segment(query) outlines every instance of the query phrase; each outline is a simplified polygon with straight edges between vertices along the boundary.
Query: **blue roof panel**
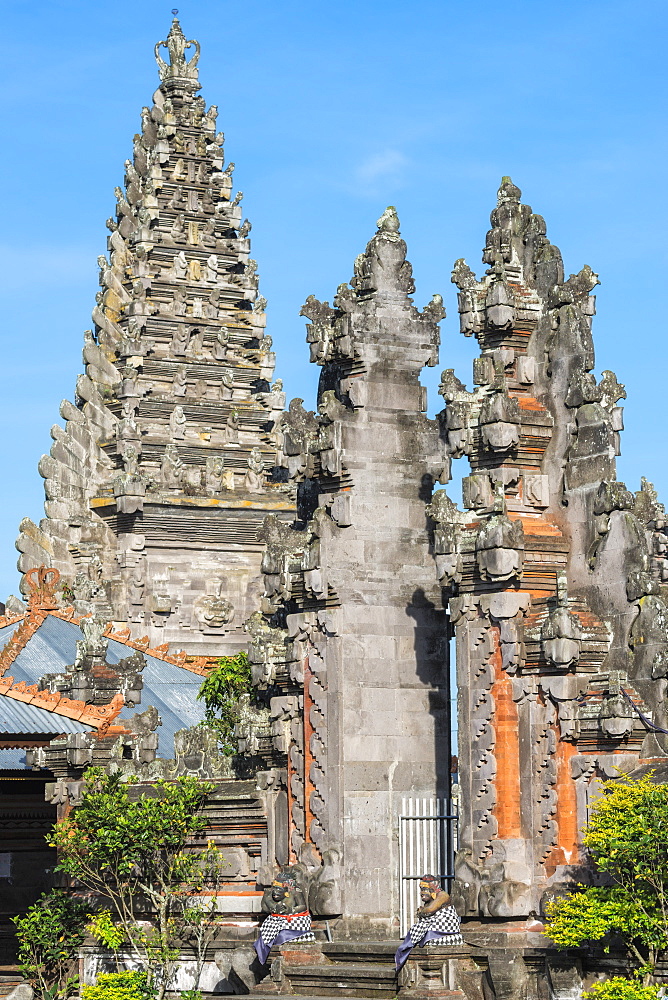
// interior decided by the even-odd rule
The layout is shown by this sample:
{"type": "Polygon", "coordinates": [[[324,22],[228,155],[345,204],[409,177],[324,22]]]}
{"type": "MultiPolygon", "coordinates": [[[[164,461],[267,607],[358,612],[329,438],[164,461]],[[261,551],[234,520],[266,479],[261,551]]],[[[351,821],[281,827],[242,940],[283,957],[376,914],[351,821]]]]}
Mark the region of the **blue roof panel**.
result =
{"type": "Polygon", "coordinates": [[[36,706],[24,703],[5,696],[0,698],[0,733],[20,733],[29,734],[33,733],[59,735],[65,733],[79,733],[91,731],[94,727],[36,706]]]}
{"type": "MultiPolygon", "coordinates": [[[[185,669],[145,654],[146,665],[142,674],[143,681],[142,698],[140,705],[123,709],[119,718],[125,719],[153,705],[159,713],[162,724],[157,731],[159,741],[158,756],[166,758],[174,757],[174,735],[178,730],[191,727],[204,719],[204,704],[195,700],[203,679],[201,676],[185,669]]],[[[77,640],[83,638],[79,625],[48,614],[46,619],[19,654],[7,672],[17,681],[35,684],[46,674],[62,672],[75,661],[77,640]]],[[[41,709],[5,698],[0,698],[0,732],[84,732],[91,728],[41,709]],[[34,723],[31,729],[8,729],[9,722],[17,723],[19,714],[3,707],[8,703],[40,715],[23,715],[24,725],[28,725],[29,719],[34,723]],[[34,728],[38,720],[40,727],[46,725],[48,716],[52,717],[49,728],[34,728]]],[[[108,641],[107,663],[114,664],[134,653],[134,649],[115,640],[108,641]]],[[[7,642],[16,626],[7,626],[0,630],[0,646],[7,642]]]]}
{"type": "Polygon", "coordinates": [[[25,748],[0,748],[0,770],[31,770],[27,765],[25,756],[26,752],[25,748]]]}

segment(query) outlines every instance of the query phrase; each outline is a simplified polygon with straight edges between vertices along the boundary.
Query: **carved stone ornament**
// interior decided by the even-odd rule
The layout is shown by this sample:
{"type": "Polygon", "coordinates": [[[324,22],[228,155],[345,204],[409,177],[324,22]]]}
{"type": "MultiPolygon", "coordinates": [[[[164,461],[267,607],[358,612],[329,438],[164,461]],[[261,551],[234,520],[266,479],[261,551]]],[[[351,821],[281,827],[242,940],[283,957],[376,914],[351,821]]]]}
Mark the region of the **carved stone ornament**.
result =
{"type": "Polygon", "coordinates": [[[448,496],[445,490],[439,490],[434,493],[431,503],[426,506],[426,513],[435,521],[434,534],[434,553],[439,581],[452,584],[460,582],[462,573],[462,559],[459,546],[460,525],[464,515],[457,509],[456,505],[448,496]]]}
{"type": "Polygon", "coordinates": [[[518,445],[520,436],[520,415],[518,403],[514,397],[510,397],[503,391],[498,391],[487,398],[483,404],[480,415],[480,424],[482,439],[487,448],[495,452],[505,452],[518,445]]]}
{"type": "Polygon", "coordinates": [[[195,616],[201,627],[209,629],[220,629],[231,622],[234,616],[234,607],[231,602],[220,596],[212,595],[205,595],[197,600],[194,610],[195,616]]]}
{"type": "Polygon", "coordinates": [[[544,655],[549,664],[558,669],[566,669],[579,660],[581,646],[582,630],[579,620],[569,610],[568,605],[567,582],[565,576],[560,576],[557,585],[557,605],[549,614],[541,629],[541,642],[544,655]]]}
{"type": "Polygon", "coordinates": [[[483,525],[477,535],[475,546],[477,564],[481,577],[486,580],[501,581],[521,577],[523,565],[524,535],[521,521],[512,521],[504,514],[497,514],[483,525]]]}
{"type": "Polygon", "coordinates": [[[182,80],[197,81],[198,77],[197,66],[200,54],[200,44],[195,40],[187,40],[183,34],[178,19],[174,17],[170,31],[166,40],[155,43],[155,57],[158,64],[160,78],[163,82],[177,79],[182,80]],[[164,61],[160,54],[161,47],[166,47],[169,55],[169,65],[164,61]],[[194,47],[194,53],[189,61],[186,58],[186,50],[194,47]]]}

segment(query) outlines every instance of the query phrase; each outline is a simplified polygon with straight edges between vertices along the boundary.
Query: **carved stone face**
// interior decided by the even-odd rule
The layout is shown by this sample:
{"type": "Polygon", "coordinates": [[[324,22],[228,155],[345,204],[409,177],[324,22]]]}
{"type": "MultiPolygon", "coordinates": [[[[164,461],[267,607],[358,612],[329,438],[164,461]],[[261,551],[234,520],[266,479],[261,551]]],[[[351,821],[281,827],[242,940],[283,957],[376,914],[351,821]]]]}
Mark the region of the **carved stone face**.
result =
{"type": "Polygon", "coordinates": [[[273,901],[278,902],[283,901],[288,895],[287,891],[284,887],[279,885],[275,885],[272,889],[271,897],[273,901]]]}

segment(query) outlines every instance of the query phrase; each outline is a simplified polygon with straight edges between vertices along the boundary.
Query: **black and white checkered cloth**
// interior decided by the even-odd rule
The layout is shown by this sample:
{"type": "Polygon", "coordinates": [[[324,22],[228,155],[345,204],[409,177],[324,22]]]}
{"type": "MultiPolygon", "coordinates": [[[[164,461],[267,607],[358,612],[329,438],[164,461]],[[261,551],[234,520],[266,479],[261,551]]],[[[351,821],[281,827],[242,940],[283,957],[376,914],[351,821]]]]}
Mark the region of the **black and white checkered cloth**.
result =
{"type": "Polygon", "coordinates": [[[416,947],[429,931],[439,935],[426,942],[426,946],[449,946],[465,944],[461,935],[461,924],[460,919],[453,906],[444,906],[433,914],[418,919],[410,928],[408,933],[411,947],[416,947]]]}
{"type": "Polygon", "coordinates": [[[315,941],[315,937],[312,931],[311,917],[309,913],[296,914],[290,918],[279,914],[271,914],[264,921],[260,929],[260,936],[265,944],[270,948],[277,935],[286,930],[291,932],[290,940],[294,942],[315,941]],[[292,937],[292,932],[299,932],[298,936],[292,937]]]}

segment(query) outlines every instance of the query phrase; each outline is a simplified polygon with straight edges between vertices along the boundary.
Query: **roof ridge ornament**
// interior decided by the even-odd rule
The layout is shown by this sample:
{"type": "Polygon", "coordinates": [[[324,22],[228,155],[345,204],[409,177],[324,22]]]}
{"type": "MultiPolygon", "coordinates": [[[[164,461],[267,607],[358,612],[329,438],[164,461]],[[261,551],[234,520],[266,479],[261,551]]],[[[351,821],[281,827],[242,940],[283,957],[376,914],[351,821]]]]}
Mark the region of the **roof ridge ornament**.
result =
{"type": "Polygon", "coordinates": [[[176,16],[179,10],[173,10],[174,17],[167,39],[157,42],[154,50],[156,60],[158,64],[160,78],[162,82],[178,80],[198,81],[198,73],[197,66],[200,54],[200,43],[195,40],[187,40],[182,31],[179,21],[176,16]],[[161,57],[160,50],[163,46],[167,48],[169,56],[169,64],[161,57]],[[190,60],[186,60],[186,50],[193,47],[195,51],[190,60]]]}

